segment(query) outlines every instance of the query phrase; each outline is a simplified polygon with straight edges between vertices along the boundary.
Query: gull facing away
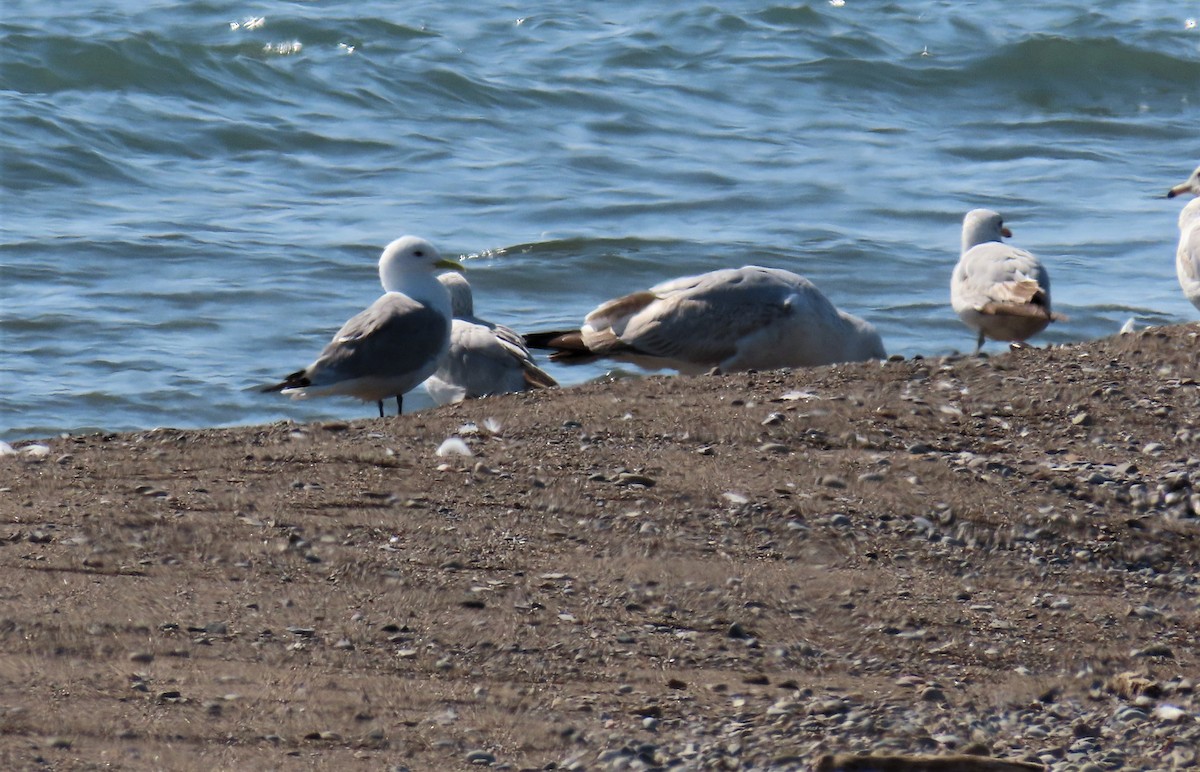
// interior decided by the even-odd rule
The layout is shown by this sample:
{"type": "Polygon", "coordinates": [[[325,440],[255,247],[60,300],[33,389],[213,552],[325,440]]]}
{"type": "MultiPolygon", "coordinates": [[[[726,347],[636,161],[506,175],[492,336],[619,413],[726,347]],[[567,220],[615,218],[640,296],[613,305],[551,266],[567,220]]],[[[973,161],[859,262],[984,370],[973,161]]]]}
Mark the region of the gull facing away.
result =
{"type": "Polygon", "coordinates": [[[836,308],[808,279],[786,270],[748,266],[675,279],[604,303],[587,315],[579,331],[533,333],[525,338],[530,347],[553,349],[552,361],[588,361],[603,356],[629,361],[650,369],[669,367],[688,374],[802,367],[887,358],[882,342],[872,324],[836,308]]]}
{"type": "Polygon", "coordinates": [[[439,405],[492,395],[555,387],[557,382],[537,366],[519,334],[505,326],[484,321],[474,316],[472,292],[468,281],[458,273],[446,273],[436,277],[449,291],[453,318],[448,347],[435,373],[425,382],[426,390],[439,405]]]}
{"type": "Polygon", "coordinates": [[[404,236],[388,244],[379,260],[379,274],[385,293],[370,306],[346,322],[311,365],[287,376],[282,382],[262,388],[263,392],[279,392],[297,398],[324,395],[346,395],[378,403],[380,417],[384,416],[384,399],[396,397],[398,415],[402,410],[402,396],[417,386],[434,372],[448,345],[451,323],[450,296],[444,285],[435,278],[437,269],[464,270],[459,263],[443,258],[430,242],[414,236],[404,236]]]}
{"type": "Polygon", "coordinates": [[[1176,256],[1176,267],[1178,279],[1186,297],[1196,308],[1200,310],[1200,167],[1198,167],[1186,181],[1172,188],[1167,194],[1168,199],[1189,192],[1198,197],[1189,202],[1182,210],[1178,224],[1181,233],[1176,256]]]}
{"type": "Polygon", "coordinates": [[[978,354],[986,338],[1003,341],[1023,341],[1044,329],[1051,321],[1065,320],[1064,316],[1051,312],[1049,275],[1037,257],[1027,251],[1002,243],[1002,237],[1012,237],[1011,231],[1004,226],[1002,216],[993,210],[976,209],[967,213],[963,220],[961,257],[954,269],[951,282],[951,305],[964,323],[979,334],[974,354],[978,354]]]}

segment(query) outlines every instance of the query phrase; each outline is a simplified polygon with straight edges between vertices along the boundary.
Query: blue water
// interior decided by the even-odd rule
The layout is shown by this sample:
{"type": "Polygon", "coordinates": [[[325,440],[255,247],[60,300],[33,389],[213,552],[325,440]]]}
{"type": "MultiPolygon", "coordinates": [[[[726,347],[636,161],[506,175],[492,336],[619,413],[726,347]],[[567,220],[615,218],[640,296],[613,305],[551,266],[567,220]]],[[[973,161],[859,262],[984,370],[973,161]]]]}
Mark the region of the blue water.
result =
{"type": "MultiPolygon", "coordinates": [[[[0,267],[0,437],[11,440],[66,432],[231,425],[374,415],[374,407],[339,398],[296,402],[250,389],[307,364],[342,321],[378,296],[375,262],[382,245],[405,232],[421,235],[466,259],[480,315],[526,330],[572,324],[602,300],[678,275],[751,263],[789,268],[810,277],[837,304],[876,323],[891,353],[936,355],[971,348],[973,338],[948,308],[948,280],[957,255],[961,215],[977,205],[999,209],[1015,232],[1014,242],[1039,254],[1051,270],[1056,308],[1070,316],[1034,342],[1085,340],[1112,334],[1131,316],[1144,325],[1194,320],[1172,272],[1179,201],[1160,198],[1200,162],[1200,26],[1200,7],[1158,2],[968,2],[722,3],[672,9],[650,2],[520,4],[227,2],[84,4],[6,0],[0,25],[3,185],[0,267]]],[[[565,385],[599,377],[605,368],[549,366],[565,385]]]]}

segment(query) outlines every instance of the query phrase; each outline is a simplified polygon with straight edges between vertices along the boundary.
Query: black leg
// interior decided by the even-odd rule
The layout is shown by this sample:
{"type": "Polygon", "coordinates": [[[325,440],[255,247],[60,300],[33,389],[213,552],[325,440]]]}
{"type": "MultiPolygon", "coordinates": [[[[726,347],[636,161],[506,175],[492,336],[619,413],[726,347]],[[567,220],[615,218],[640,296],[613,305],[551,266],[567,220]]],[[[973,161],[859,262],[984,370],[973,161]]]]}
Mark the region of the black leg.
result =
{"type": "Polygon", "coordinates": [[[384,404],[382,400],[377,402],[379,413],[379,417],[382,418],[384,417],[384,404]]]}
{"type": "Polygon", "coordinates": [[[402,415],[402,395],[396,395],[397,411],[397,415],[402,415]]]}
{"type": "Polygon", "coordinates": [[[984,332],[980,332],[978,337],[977,344],[974,354],[979,355],[985,340],[984,332]]]}

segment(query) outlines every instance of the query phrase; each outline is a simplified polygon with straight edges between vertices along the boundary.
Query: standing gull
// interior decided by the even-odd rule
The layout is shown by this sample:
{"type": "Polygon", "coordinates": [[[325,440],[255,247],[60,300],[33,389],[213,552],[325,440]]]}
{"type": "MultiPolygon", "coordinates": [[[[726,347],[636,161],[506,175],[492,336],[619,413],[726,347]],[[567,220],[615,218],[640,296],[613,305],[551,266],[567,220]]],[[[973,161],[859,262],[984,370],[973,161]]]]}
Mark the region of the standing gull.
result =
{"type": "Polygon", "coordinates": [[[604,355],[651,368],[669,367],[691,375],[712,370],[726,372],[814,366],[887,357],[881,339],[872,324],[836,308],[808,279],[785,270],[748,266],[675,279],[605,303],[587,315],[579,331],[536,333],[525,337],[530,346],[554,349],[553,361],[586,361],[604,355]]]}
{"type": "Polygon", "coordinates": [[[379,260],[379,274],[385,293],[369,307],[346,322],[311,365],[287,376],[282,382],[262,388],[263,393],[278,391],[295,398],[322,395],[340,394],[378,403],[380,418],[384,415],[384,399],[396,397],[398,414],[402,411],[402,396],[434,373],[449,341],[451,310],[449,293],[434,275],[438,269],[464,270],[459,263],[443,258],[431,243],[415,236],[403,236],[386,246],[379,260]]]}
{"type": "MultiPolygon", "coordinates": [[[[1177,251],[1176,267],[1178,279],[1186,297],[1196,308],[1200,310],[1200,198],[1195,198],[1182,209],[1178,224],[1181,233],[1177,251]]],[[[1200,167],[1198,167],[1186,181],[1172,188],[1167,194],[1168,199],[1188,192],[1200,197],[1200,167]]]]}
{"type": "Polygon", "coordinates": [[[425,383],[426,390],[439,405],[492,395],[558,386],[554,379],[537,366],[519,334],[507,327],[480,320],[474,316],[471,288],[466,279],[457,272],[438,275],[438,279],[449,291],[453,317],[448,348],[435,372],[425,383]]]}
{"type": "Polygon", "coordinates": [[[1005,341],[1023,341],[1042,330],[1052,321],[1066,318],[1051,311],[1049,275],[1039,259],[1029,252],[1002,243],[1001,238],[1013,236],[997,212],[985,209],[976,209],[967,213],[963,221],[961,257],[953,272],[951,283],[951,302],[954,310],[966,325],[978,332],[976,355],[982,347],[985,337],[1005,341]]]}

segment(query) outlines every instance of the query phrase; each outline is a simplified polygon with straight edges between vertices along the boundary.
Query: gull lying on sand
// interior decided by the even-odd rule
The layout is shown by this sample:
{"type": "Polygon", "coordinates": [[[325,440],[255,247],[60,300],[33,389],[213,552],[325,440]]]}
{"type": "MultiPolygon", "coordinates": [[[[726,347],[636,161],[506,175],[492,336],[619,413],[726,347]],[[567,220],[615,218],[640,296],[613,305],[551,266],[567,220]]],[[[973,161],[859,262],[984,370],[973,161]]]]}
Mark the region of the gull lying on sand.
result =
{"type": "Polygon", "coordinates": [[[726,372],[814,366],[887,357],[881,339],[872,324],[836,308],[808,279],[785,270],[748,266],[675,279],[605,303],[589,313],[578,331],[536,333],[525,337],[529,346],[553,349],[552,361],[587,361],[604,355],[651,368],[670,367],[685,373],[726,372]]]}
{"type": "Polygon", "coordinates": [[[954,310],[966,325],[979,332],[975,354],[982,348],[985,337],[1003,341],[1023,341],[1042,330],[1052,321],[1066,318],[1051,311],[1049,274],[1035,255],[1003,243],[1001,239],[1012,235],[997,212],[977,208],[967,213],[963,221],[961,257],[953,272],[951,283],[951,302],[954,310]]]}
{"type": "Polygon", "coordinates": [[[451,323],[450,294],[434,275],[438,269],[464,270],[459,263],[443,258],[431,243],[415,236],[404,236],[390,243],[379,258],[379,274],[385,293],[369,307],[347,321],[312,364],[287,376],[282,382],[262,388],[263,393],[278,391],[296,398],[320,395],[346,395],[378,403],[381,418],[384,414],[383,400],[396,397],[398,413],[402,411],[402,396],[434,373],[448,345],[451,323]]]}
{"type": "MultiPolygon", "coordinates": [[[[1177,250],[1176,266],[1178,279],[1186,297],[1196,308],[1200,310],[1200,198],[1195,198],[1183,208],[1178,223],[1181,234],[1177,250]]],[[[1198,167],[1186,181],[1172,188],[1167,194],[1168,199],[1188,192],[1200,197],[1200,167],[1198,167]]]]}
{"type": "Polygon", "coordinates": [[[537,366],[519,334],[508,327],[487,322],[474,317],[472,292],[468,281],[458,273],[447,273],[436,277],[449,291],[453,317],[448,348],[435,372],[425,383],[426,390],[439,405],[492,395],[558,386],[554,379],[537,366]]]}

